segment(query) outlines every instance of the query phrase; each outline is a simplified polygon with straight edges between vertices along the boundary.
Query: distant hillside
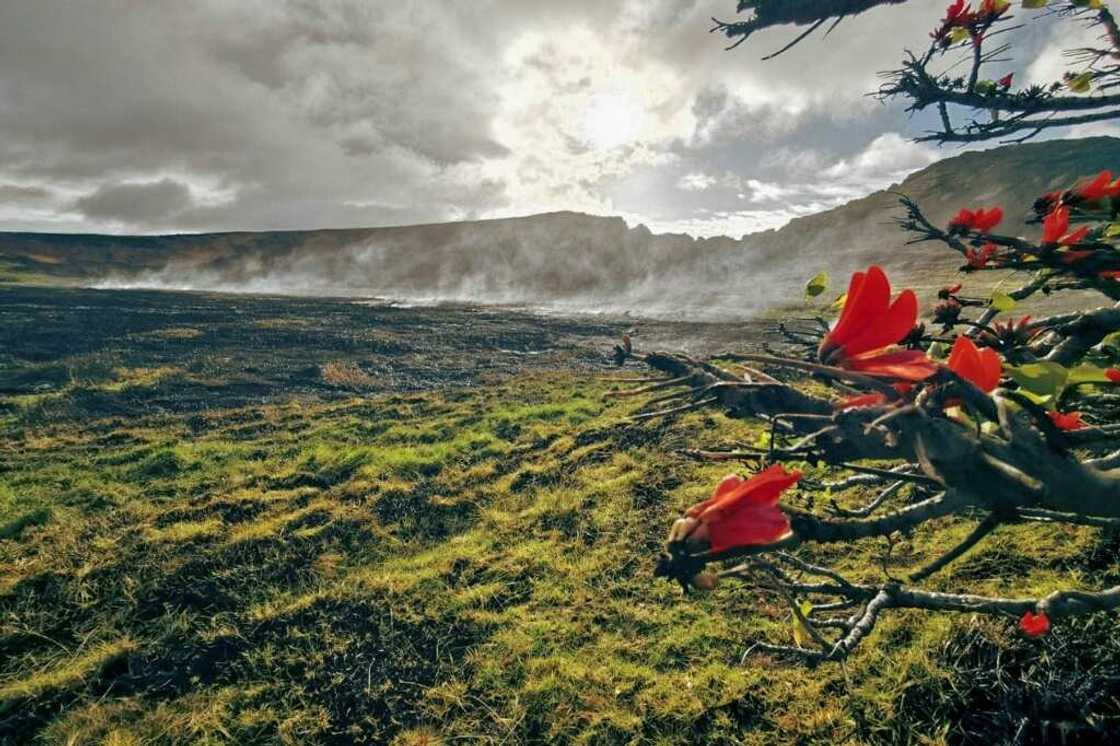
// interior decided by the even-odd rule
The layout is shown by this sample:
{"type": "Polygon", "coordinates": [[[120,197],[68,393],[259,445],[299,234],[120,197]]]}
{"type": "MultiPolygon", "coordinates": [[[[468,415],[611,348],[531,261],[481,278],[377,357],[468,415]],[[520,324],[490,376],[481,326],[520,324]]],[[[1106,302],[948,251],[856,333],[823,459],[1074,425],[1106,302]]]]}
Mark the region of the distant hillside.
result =
{"type": "Polygon", "coordinates": [[[1101,137],[1010,146],[948,158],[910,176],[901,184],[828,211],[795,220],[778,230],[734,238],[695,239],[681,235],[655,235],[643,226],[628,229],[622,219],[563,212],[508,219],[387,228],[158,236],[116,236],[0,233],[0,275],[35,276],[109,286],[136,286],[252,292],[379,296],[415,302],[462,301],[540,305],[557,309],[630,312],[634,315],[739,318],[797,298],[804,280],[823,268],[838,278],[872,262],[883,263],[901,281],[929,291],[960,264],[945,249],[929,244],[906,245],[907,236],[892,222],[899,214],[895,190],[915,197],[935,222],[943,222],[961,206],[1003,205],[1009,215],[1003,231],[1036,231],[1023,223],[1035,196],[1105,167],[1120,168],[1120,139],[1101,137]]]}
{"type": "Polygon", "coordinates": [[[745,236],[747,250],[765,257],[772,268],[786,268],[799,279],[812,267],[827,269],[837,277],[873,262],[882,263],[900,281],[920,287],[931,287],[962,263],[943,246],[931,243],[906,244],[908,236],[893,221],[902,214],[895,191],[914,198],[934,224],[944,224],[962,207],[1001,205],[1007,214],[999,231],[1036,237],[1040,228],[1026,224],[1034,198],[1048,191],[1069,186],[1077,179],[1105,168],[1120,171],[1120,138],[1100,137],[1075,140],[1060,140],[1009,146],[947,158],[909,176],[902,183],[827,211],[793,220],[781,229],[745,236]]]}

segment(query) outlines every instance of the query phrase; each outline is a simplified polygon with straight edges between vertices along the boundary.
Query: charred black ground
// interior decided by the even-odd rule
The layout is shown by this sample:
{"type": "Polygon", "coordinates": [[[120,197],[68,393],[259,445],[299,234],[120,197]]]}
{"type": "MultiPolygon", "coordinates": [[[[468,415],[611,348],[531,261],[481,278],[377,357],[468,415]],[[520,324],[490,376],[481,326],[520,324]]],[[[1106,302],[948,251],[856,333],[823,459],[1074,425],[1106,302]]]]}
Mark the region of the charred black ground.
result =
{"type": "MultiPolygon", "coordinates": [[[[857,659],[816,670],[775,662],[740,663],[751,637],[789,642],[792,630],[786,610],[731,586],[694,598],[653,577],[653,563],[671,519],[707,493],[728,467],[693,464],[673,454],[681,445],[756,442],[766,427],[696,412],[652,424],[628,420],[635,405],[606,398],[610,346],[631,326],[640,345],[711,351],[761,343],[767,324],[673,326],[618,319],[541,317],[503,309],[380,307],[333,300],[8,286],[0,289],[0,743],[451,743],[467,738],[486,742],[717,742],[998,743],[1103,743],[1117,731],[1120,654],[1113,618],[1094,617],[1063,626],[1037,643],[1020,638],[1011,621],[905,616],[884,625],[857,659]]],[[[1115,535],[1069,527],[1019,533],[1013,526],[944,576],[946,585],[1043,593],[1090,569],[1105,582],[1120,578],[1115,535]]],[[[888,548],[871,541],[838,561],[852,577],[871,576],[958,534],[914,532],[888,548]]],[[[854,493],[834,496],[841,504],[863,502],[854,493]]]]}

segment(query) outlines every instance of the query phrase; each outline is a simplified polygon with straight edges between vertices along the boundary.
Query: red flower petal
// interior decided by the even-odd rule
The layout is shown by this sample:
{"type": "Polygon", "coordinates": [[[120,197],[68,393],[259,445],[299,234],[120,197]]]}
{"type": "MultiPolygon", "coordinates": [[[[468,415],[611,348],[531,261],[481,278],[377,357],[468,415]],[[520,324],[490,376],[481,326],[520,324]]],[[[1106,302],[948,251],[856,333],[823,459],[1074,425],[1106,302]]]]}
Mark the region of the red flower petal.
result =
{"type": "Polygon", "coordinates": [[[852,357],[879,350],[903,340],[913,329],[917,321],[919,306],[915,293],[908,289],[901,292],[896,300],[875,319],[853,335],[843,346],[846,355],[852,357]]]}
{"type": "Polygon", "coordinates": [[[1089,233],[1091,229],[1087,226],[1082,226],[1082,227],[1061,237],[1057,242],[1060,245],[1066,246],[1080,243],[1089,233]]]}
{"type": "Polygon", "coordinates": [[[710,551],[717,553],[737,547],[773,544],[791,533],[789,518],[776,506],[749,504],[722,521],[709,523],[710,543],[710,551]]]}
{"type": "Polygon", "coordinates": [[[1063,206],[1059,206],[1050,212],[1043,220],[1043,230],[1042,243],[1047,244],[1053,244],[1058,242],[1059,238],[1067,233],[1069,225],[1069,209],[1063,206]]]}
{"type": "Polygon", "coordinates": [[[1002,361],[997,352],[989,348],[979,349],[970,338],[962,335],[957,337],[950,352],[948,367],[963,378],[969,381],[987,394],[998,386],[1002,371],[1002,361]]]}
{"type": "Polygon", "coordinates": [[[842,400],[834,405],[834,409],[841,410],[878,406],[886,403],[887,399],[886,395],[881,392],[853,396],[842,400]]]}
{"type": "Polygon", "coordinates": [[[1036,614],[1031,611],[1026,611],[1019,622],[1019,626],[1022,632],[1029,637],[1036,638],[1043,636],[1050,630],[1051,624],[1049,619],[1045,613],[1040,613],[1036,614]]]}
{"type": "Polygon", "coordinates": [[[1059,430],[1066,431],[1073,431],[1082,429],[1088,426],[1083,420],[1080,412],[1075,412],[1063,413],[1055,411],[1049,411],[1048,415],[1052,422],[1059,430]]]}
{"type": "Polygon", "coordinates": [[[949,229],[960,228],[969,229],[982,233],[989,232],[1001,222],[1004,216],[1003,208],[997,207],[987,209],[981,208],[976,210],[962,209],[951,219],[949,225],[949,229]]]}
{"type": "Polygon", "coordinates": [[[711,498],[690,508],[686,513],[688,516],[696,518],[708,508],[717,502],[739,486],[745,481],[742,477],[736,474],[730,474],[723,479],[716,487],[711,498]]]}
{"type": "Polygon", "coordinates": [[[867,274],[858,272],[853,274],[843,309],[836,325],[822,341],[821,350],[823,360],[831,350],[841,350],[845,356],[849,356],[867,350],[853,350],[851,340],[860,337],[868,327],[872,327],[889,311],[890,295],[890,284],[880,267],[873,266],[868,269],[867,274]]]}
{"type": "Polygon", "coordinates": [[[975,219],[975,214],[970,210],[963,208],[949,221],[949,228],[957,227],[971,228],[975,219]]]}
{"type": "Polygon", "coordinates": [[[1103,170],[1090,182],[1076,191],[1081,198],[1087,201],[1095,201],[1110,196],[1110,183],[1112,180],[1112,174],[1107,170],[1103,170]]]}
{"type": "Polygon", "coordinates": [[[802,477],[799,472],[786,470],[782,465],[774,465],[746,480],[736,476],[730,476],[721,481],[711,499],[692,507],[687,513],[707,525],[711,551],[720,552],[732,547],[771,544],[790,533],[789,519],[777,506],[780,495],[802,477]]]}
{"type": "Polygon", "coordinates": [[[871,353],[844,360],[845,368],[870,375],[883,376],[916,382],[924,380],[935,373],[938,365],[919,350],[896,350],[882,353],[871,353]]]}
{"type": "Polygon", "coordinates": [[[1115,383],[1120,383],[1120,369],[1114,368],[1109,368],[1105,370],[1105,374],[1109,381],[1115,383]]]}
{"type": "Polygon", "coordinates": [[[996,207],[988,210],[980,209],[976,213],[973,227],[976,231],[984,233],[989,232],[1001,222],[1004,214],[1002,208],[996,207]]]}

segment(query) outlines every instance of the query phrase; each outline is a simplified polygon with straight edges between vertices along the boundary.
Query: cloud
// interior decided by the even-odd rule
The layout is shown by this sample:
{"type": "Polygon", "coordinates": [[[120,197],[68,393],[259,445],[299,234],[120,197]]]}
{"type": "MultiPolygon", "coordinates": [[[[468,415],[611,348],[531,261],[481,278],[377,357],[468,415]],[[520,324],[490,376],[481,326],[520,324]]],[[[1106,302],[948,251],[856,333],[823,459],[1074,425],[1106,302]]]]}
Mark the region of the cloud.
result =
{"type": "Polygon", "coordinates": [[[12,184],[0,184],[0,202],[15,203],[30,203],[41,202],[47,199],[51,196],[50,190],[37,186],[24,186],[12,184]]]}
{"type": "Polygon", "coordinates": [[[154,182],[124,183],[102,185],[93,192],[74,201],[73,209],[94,220],[117,221],[128,224],[147,225],[167,224],[193,204],[190,190],[187,185],[169,178],[154,182]]]}
{"type": "Polygon", "coordinates": [[[911,173],[931,164],[940,158],[941,154],[933,147],[906,139],[898,133],[890,132],[878,136],[863,150],[850,159],[843,159],[820,172],[823,179],[841,185],[849,185],[859,191],[870,191],[900,180],[911,173]]]}
{"type": "MultiPolygon", "coordinates": [[[[641,216],[651,224],[712,230],[769,222],[885,184],[930,158],[904,141],[913,123],[896,103],[884,107],[864,95],[878,85],[877,72],[897,64],[903,47],[922,49],[944,3],[922,0],[875,9],[846,20],[826,39],[816,34],[771,63],[757,58],[789,41],[795,28],[765,30],[731,53],[708,31],[711,14],[728,11],[725,0],[479,0],[469,3],[339,0],[153,2],[40,0],[0,4],[0,183],[41,192],[0,192],[0,229],[178,231],[336,227],[428,222],[567,209],[641,216]]],[[[1031,36],[1029,50],[1042,50],[1051,36],[1031,36]]]]}
{"type": "Polygon", "coordinates": [[[696,172],[691,172],[681,177],[677,184],[677,188],[686,191],[703,191],[708,189],[715,185],[719,180],[715,177],[707,174],[696,172]]]}

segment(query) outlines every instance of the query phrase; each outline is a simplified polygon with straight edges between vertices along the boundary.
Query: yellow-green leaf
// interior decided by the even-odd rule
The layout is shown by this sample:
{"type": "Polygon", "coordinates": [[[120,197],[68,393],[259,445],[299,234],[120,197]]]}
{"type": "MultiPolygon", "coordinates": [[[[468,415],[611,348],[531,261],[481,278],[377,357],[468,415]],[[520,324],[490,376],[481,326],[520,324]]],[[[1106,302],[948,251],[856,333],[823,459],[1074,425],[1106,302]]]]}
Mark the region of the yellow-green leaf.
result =
{"type": "Polygon", "coordinates": [[[1087,364],[1082,364],[1070,370],[1067,379],[1067,385],[1082,383],[1108,383],[1110,382],[1106,374],[1105,369],[1087,364]]]}
{"type": "Polygon", "coordinates": [[[1017,303],[1010,295],[1000,291],[994,291],[989,301],[989,306],[994,309],[1001,312],[1006,312],[1014,309],[1017,303]]]}
{"type": "Polygon", "coordinates": [[[1079,93],[1085,93],[1089,91],[1091,87],[1091,82],[1094,75],[1090,72],[1086,72],[1069,77],[1066,81],[1066,85],[1072,92],[1079,93]]]}
{"type": "Polygon", "coordinates": [[[1120,356],[1120,332],[1113,332],[1106,336],[1098,345],[1101,350],[1109,355],[1120,356]]]}
{"type": "Polygon", "coordinates": [[[847,293],[846,292],[839,295],[834,301],[829,308],[837,310],[842,309],[846,301],[847,297],[847,293]]]}
{"type": "Polygon", "coordinates": [[[806,284],[805,289],[805,294],[806,298],[813,298],[818,296],[827,289],[829,282],[829,276],[826,272],[822,271],[809,280],[806,284]]]}
{"type": "Polygon", "coordinates": [[[1048,0],[1023,0],[1022,7],[1026,9],[1033,9],[1044,8],[1048,4],[1048,0]]]}
{"type": "Polygon", "coordinates": [[[1069,377],[1070,371],[1058,363],[1047,361],[1041,361],[1017,366],[1013,366],[1006,369],[1008,374],[1021,388],[1025,393],[1033,395],[1031,398],[1042,404],[1048,404],[1054,402],[1065,386],[1069,377]]]}
{"type": "Polygon", "coordinates": [[[968,39],[970,35],[969,32],[966,28],[957,26],[952,29],[949,34],[950,41],[955,44],[960,43],[968,39]]]}
{"type": "MultiPolygon", "coordinates": [[[[810,635],[809,631],[801,621],[797,614],[792,614],[793,634],[795,642],[798,647],[802,647],[806,639],[810,635]]],[[[804,600],[800,605],[799,609],[803,617],[808,618],[813,608],[812,603],[808,600],[804,600]]]]}

